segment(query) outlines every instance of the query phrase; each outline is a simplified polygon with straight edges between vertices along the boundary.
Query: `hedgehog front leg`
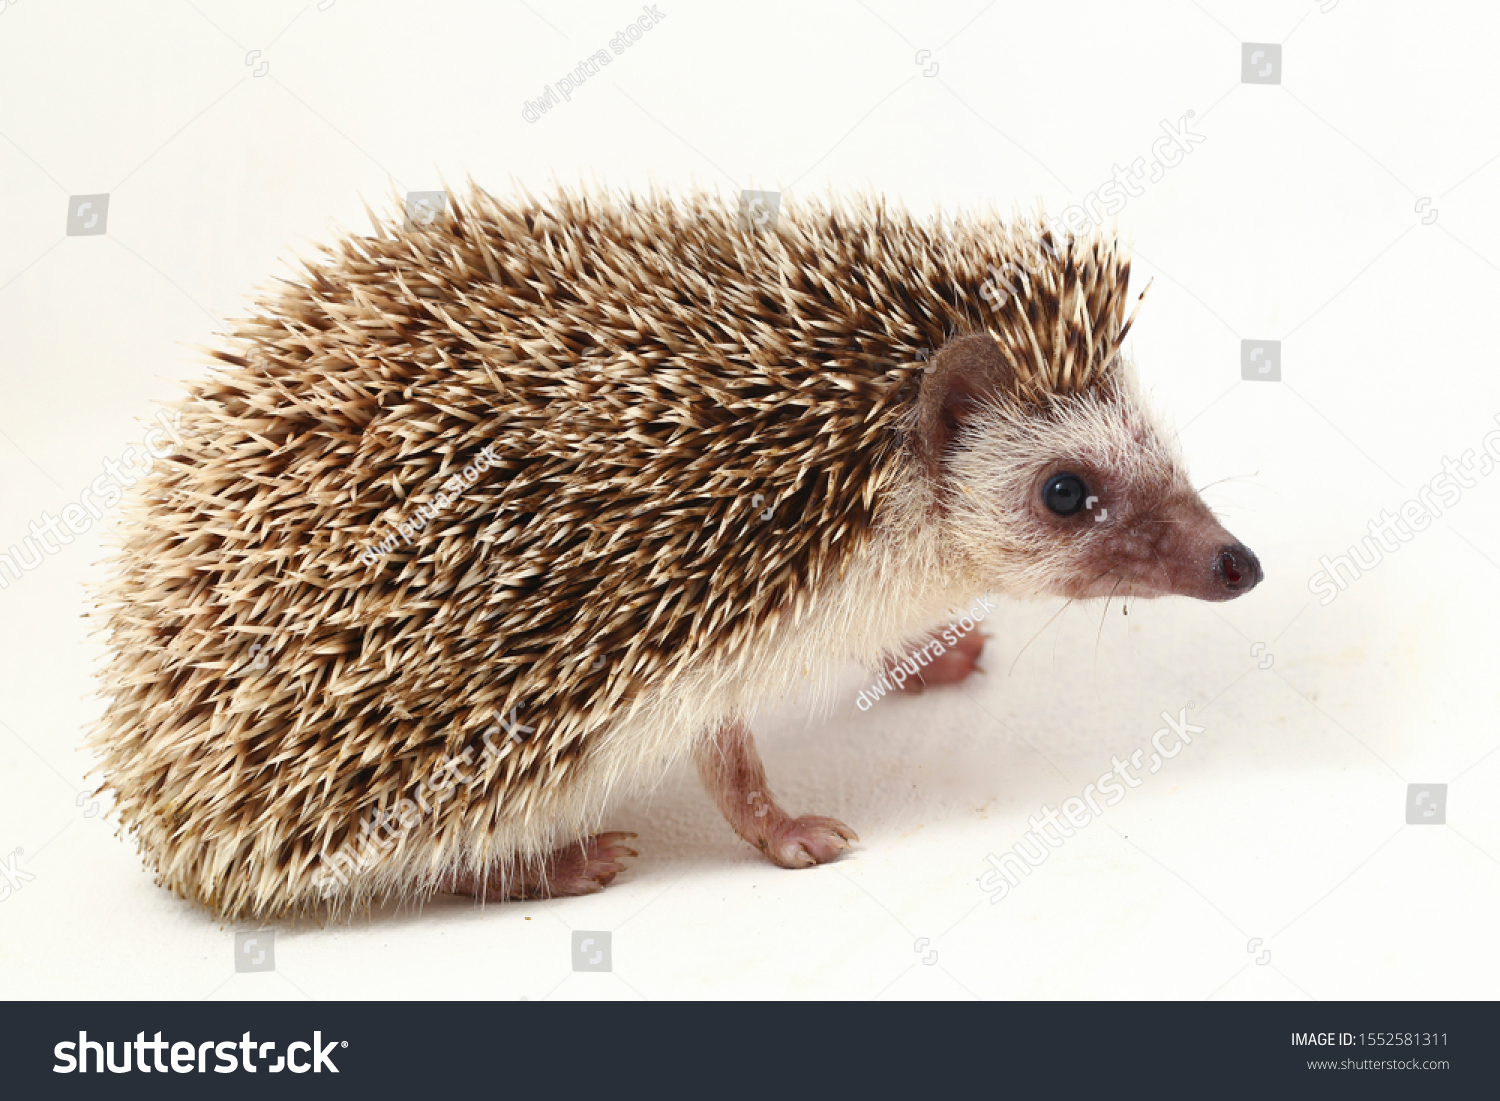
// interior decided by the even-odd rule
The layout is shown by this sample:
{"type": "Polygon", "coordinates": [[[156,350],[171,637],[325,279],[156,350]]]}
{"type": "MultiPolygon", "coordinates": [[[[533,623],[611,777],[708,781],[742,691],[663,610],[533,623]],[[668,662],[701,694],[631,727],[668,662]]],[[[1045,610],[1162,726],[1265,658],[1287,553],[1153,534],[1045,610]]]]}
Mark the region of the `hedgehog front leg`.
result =
{"type": "Polygon", "coordinates": [[[901,691],[910,694],[920,694],[925,687],[960,684],[972,674],[985,672],[977,662],[989,636],[976,630],[959,637],[957,643],[945,645],[940,631],[930,635],[926,645],[908,654],[902,659],[888,663],[885,670],[887,676],[898,683],[901,691]]]}
{"type": "Polygon", "coordinates": [[[726,723],[717,732],[703,738],[696,750],[700,777],[726,819],[738,835],[764,852],[774,863],[789,869],[830,862],[858,838],[853,830],[833,818],[818,816],[790,817],[772,796],[749,729],[744,723],[726,723]]]}

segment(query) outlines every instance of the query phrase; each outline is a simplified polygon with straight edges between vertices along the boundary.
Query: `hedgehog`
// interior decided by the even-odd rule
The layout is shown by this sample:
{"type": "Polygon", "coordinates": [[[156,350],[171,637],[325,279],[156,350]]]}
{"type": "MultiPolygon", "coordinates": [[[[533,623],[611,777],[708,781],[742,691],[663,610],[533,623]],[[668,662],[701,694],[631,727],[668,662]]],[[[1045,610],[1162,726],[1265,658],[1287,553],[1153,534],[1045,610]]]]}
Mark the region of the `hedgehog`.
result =
{"type": "Polygon", "coordinates": [[[1126,352],[1129,255],[1114,235],[1065,233],[1045,221],[987,211],[915,218],[873,194],[787,204],[776,219],[750,219],[711,196],[571,191],[498,199],[472,183],[423,224],[371,212],[373,235],[340,234],[234,320],[179,403],[179,439],[127,499],[93,612],[106,639],[102,716],[90,737],[105,790],[159,884],[226,921],[329,915],[459,893],[485,902],[597,892],[621,873],[636,835],[601,829],[611,798],[690,758],[731,828],[782,868],[827,864],[859,839],[842,821],[785,811],[769,787],[749,726],[759,708],[800,691],[827,701],[852,660],[876,668],[926,638],[926,684],[959,682],[975,670],[983,635],[942,648],[935,626],[978,596],[1236,598],[1262,580],[1261,563],[1215,519],[1188,479],[1176,442],[1147,405],[1126,352]]]}

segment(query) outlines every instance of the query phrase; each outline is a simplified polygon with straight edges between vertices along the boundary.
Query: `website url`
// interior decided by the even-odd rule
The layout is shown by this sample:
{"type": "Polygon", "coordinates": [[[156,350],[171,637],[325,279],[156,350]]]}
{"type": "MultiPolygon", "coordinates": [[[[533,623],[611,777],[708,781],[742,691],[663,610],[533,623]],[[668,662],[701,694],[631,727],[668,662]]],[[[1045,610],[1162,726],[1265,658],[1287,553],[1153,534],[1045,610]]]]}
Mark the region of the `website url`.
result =
{"type": "Polygon", "coordinates": [[[1345,1059],[1343,1060],[1307,1061],[1308,1070],[1446,1070],[1450,1069],[1448,1060],[1391,1060],[1345,1059]]]}

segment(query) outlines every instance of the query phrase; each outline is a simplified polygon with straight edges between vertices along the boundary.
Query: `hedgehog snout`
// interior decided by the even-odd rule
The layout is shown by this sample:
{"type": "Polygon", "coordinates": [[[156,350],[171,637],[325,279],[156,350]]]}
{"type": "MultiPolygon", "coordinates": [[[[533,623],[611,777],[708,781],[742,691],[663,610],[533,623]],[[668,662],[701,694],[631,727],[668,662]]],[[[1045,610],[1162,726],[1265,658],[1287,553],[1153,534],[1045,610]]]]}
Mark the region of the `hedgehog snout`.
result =
{"type": "Polygon", "coordinates": [[[1189,529],[1165,562],[1168,580],[1165,591],[1213,602],[1229,601],[1253,589],[1265,577],[1259,559],[1248,547],[1210,519],[1207,526],[1193,533],[1191,523],[1184,525],[1189,529]]]}
{"type": "Polygon", "coordinates": [[[1196,497],[1177,500],[1127,522],[1098,546],[1093,556],[1101,570],[1107,567],[1108,576],[1124,577],[1139,595],[1180,595],[1215,602],[1231,600],[1254,588],[1265,576],[1258,558],[1248,547],[1231,535],[1196,497]]]}
{"type": "Polygon", "coordinates": [[[1247,546],[1240,542],[1222,546],[1215,561],[1214,570],[1217,579],[1228,594],[1224,599],[1231,599],[1252,589],[1263,579],[1264,575],[1259,559],[1247,546]]]}

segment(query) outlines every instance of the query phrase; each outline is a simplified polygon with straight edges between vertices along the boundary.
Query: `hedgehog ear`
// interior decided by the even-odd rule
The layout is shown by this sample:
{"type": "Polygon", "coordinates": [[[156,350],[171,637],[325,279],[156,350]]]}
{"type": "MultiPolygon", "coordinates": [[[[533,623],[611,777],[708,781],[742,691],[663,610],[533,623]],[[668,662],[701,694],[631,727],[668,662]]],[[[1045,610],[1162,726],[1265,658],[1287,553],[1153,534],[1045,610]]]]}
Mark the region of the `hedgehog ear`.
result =
{"type": "Polygon", "coordinates": [[[970,422],[975,411],[995,395],[1013,389],[1013,372],[995,340],[986,333],[980,332],[957,337],[947,342],[928,363],[923,376],[919,395],[915,446],[933,479],[941,478],[943,458],[961,428],[970,422]]]}

